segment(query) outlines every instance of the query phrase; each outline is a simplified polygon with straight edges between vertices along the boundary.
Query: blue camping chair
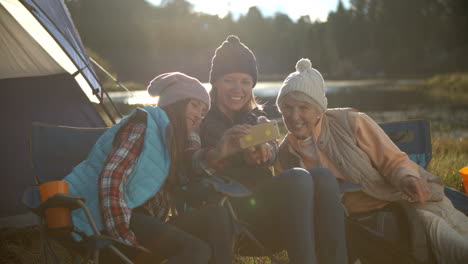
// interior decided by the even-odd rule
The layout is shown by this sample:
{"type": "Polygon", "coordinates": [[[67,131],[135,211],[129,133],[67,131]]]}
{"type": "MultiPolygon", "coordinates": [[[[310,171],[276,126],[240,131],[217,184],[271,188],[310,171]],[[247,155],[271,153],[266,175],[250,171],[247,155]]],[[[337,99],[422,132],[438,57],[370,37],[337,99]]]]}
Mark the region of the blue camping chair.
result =
{"type": "Polygon", "coordinates": [[[114,246],[129,247],[110,237],[101,234],[97,228],[82,198],[65,194],[56,194],[44,202],[41,201],[38,185],[50,181],[62,180],[75,166],[85,159],[96,141],[107,128],[79,128],[49,125],[40,123],[33,123],[31,138],[31,156],[36,175],[37,186],[33,186],[26,189],[23,195],[23,203],[34,213],[40,217],[41,254],[45,263],[58,263],[57,257],[50,246],[49,239],[52,238],[65,247],[85,257],[84,262],[92,259],[95,264],[99,262],[100,250],[106,248],[118,256],[123,263],[133,263],[114,246]],[[46,226],[44,213],[47,208],[61,207],[73,210],[81,208],[86,213],[88,220],[94,231],[94,236],[85,236],[71,227],[64,230],[51,229],[46,226]],[[74,239],[77,235],[83,239],[79,242],[74,239]]]}
{"type": "MultiPolygon", "coordinates": [[[[345,217],[350,264],[359,258],[362,263],[436,263],[421,222],[415,208],[406,201],[397,201],[378,211],[345,217]]],[[[415,162],[424,168],[428,166],[432,157],[432,148],[429,122],[425,120],[413,120],[409,121],[382,123],[381,127],[398,147],[407,154],[415,162]]],[[[445,192],[456,208],[466,214],[468,213],[468,196],[449,188],[445,188],[445,192]]],[[[356,190],[359,186],[346,182],[341,187],[341,192],[356,190]]]]}

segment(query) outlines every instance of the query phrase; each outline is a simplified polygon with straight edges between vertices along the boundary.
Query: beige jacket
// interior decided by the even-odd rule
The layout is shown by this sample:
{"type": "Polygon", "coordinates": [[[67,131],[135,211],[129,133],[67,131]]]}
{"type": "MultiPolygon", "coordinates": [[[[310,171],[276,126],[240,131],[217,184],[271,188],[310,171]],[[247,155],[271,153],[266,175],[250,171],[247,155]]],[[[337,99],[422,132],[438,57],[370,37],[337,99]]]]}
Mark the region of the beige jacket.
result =
{"type": "Polygon", "coordinates": [[[313,143],[310,147],[314,148],[313,155],[304,153],[303,143],[290,134],[287,135],[280,145],[279,157],[275,166],[276,172],[293,167],[302,167],[308,169],[318,167],[329,168],[338,179],[362,185],[362,191],[345,194],[344,203],[349,213],[365,212],[385,206],[388,202],[403,199],[409,199],[400,189],[400,185],[403,178],[408,176],[421,177],[429,183],[431,201],[440,201],[443,197],[443,186],[440,178],[426,171],[410,160],[406,154],[401,152],[398,148],[378,125],[366,115],[348,108],[341,109],[327,109],[318,125],[314,129],[313,143]]]}

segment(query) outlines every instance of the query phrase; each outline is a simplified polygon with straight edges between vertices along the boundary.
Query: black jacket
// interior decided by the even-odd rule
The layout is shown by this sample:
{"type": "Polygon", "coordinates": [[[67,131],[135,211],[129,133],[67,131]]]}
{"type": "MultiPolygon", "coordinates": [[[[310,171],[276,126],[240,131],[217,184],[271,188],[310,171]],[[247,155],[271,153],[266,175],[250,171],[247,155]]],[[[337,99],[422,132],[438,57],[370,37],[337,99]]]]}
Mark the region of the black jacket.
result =
{"type": "MultiPolygon", "coordinates": [[[[234,119],[231,119],[219,110],[217,106],[213,105],[209,111],[206,115],[200,127],[200,135],[201,139],[202,147],[215,147],[223,135],[225,131],[235,125],[244,124],[248,124],[253,125],[257,124],[257,119],[261,116],[265,116],[265,113],[261,109],[256,108],[249,112],[240,112],[236,115],[234,119]]],[[[243,166],[247,166],[243,160],[241,154],[236,154],[238,155],[233,155],[233,157],[229,159],[229,164],[236,167],[243,166]]]]}

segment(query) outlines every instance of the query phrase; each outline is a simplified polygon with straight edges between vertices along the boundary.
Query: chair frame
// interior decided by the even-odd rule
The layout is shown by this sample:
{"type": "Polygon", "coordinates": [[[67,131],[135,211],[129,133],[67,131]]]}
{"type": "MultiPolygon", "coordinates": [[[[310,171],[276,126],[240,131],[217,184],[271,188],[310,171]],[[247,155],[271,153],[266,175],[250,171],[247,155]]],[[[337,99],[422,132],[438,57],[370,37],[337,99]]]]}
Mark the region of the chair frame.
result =
{"type": "MultiPolygon", "coordinates": [[[[51,263],[58,263],[57,257],[53,251],[49,252],[50,246],[48,239],[52,237],[58,240],[62,240],[58,237],[55,237],[51,234],[58,229],[48,229],[45,220],[45,211],[50,208],[55,208],[59,207],[68,208],[72,211],[78,209],[82,209],[93,231],[93,235],[87,236],[80,235],[84,240],[72,242],[74,248],[85,248],[86,253],[84,263],[90,260],[97,264],[99,261],[100,250],[106,247],[123,261],[123,263],[129,264],[134,263],[126,256],[114,245],[123,244],[116,239],[101,234],[96,225],[85,203],[84,198],[67,194],[57,194],[42,202],[40,200],[39,186],[31,186],[24,191],[23,196],[23,203],[26,207],[40,218],[41,254],[46,263],[49,263],[49,255],[46,253],[52,253],[51,263]]],[[[32,129],[52,128],[55,129],[75,131],[88,131],[96,134],[95,137],[99,136],[108,129],[102,128],[83,128],[63,126],[56,126],[38,122],[32,123],[32,129]]],[[[38,185],[51,180],[59,180],[56,178],[48,178],[48,175],[44,175],[44,171],[36,172],[36,181],[38,185]]],[[[38,155],[34,149],[36,143],[33,135],[31,137],[31,156],[38,155]]],[[[33,166],[36,170],[40,167],[33,157],[33,166]]],[[[71,233],[78,234],[77,231],[71,230],[68,235],[68,240],[71,241],[71,233]]]]}

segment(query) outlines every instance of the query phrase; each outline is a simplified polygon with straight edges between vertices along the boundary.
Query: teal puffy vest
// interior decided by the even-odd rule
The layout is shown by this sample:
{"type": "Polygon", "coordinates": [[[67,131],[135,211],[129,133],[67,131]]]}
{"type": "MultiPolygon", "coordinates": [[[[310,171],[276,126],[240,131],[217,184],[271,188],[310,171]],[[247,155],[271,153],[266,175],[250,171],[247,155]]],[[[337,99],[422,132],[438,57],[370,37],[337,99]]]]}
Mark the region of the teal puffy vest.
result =
{"type": "MultiPolygon", "coordinates": [[[[129,208],[132,209],[141,205],[146,201],[157,193],[165,181],[169,171],[170,163],[169,149],[166,143],[166,129],[169,123],[169,120],[164,110],[156,107],[147,106],[143,108],[147,115],[147,125],[143,147],[134,169],[128,178],[124,187],[125,198],[129,208]]],[[[99,138],[86,159],[74,168],[72,172],[63,179],[69,183],[69,194],[83,197],[99,230],[103,229],[102,221],[100,211],[98,189],[98,179],[108,155],[112,149],[114,137],[121,126],[127,121],[129,117],[123,119],[117,124],[110,128],[99,138]]],[[[87,235],[92,235],[93,232],[82,209],[79,209],[72,212],[72,220],[75,228],[87,235]]]]}

